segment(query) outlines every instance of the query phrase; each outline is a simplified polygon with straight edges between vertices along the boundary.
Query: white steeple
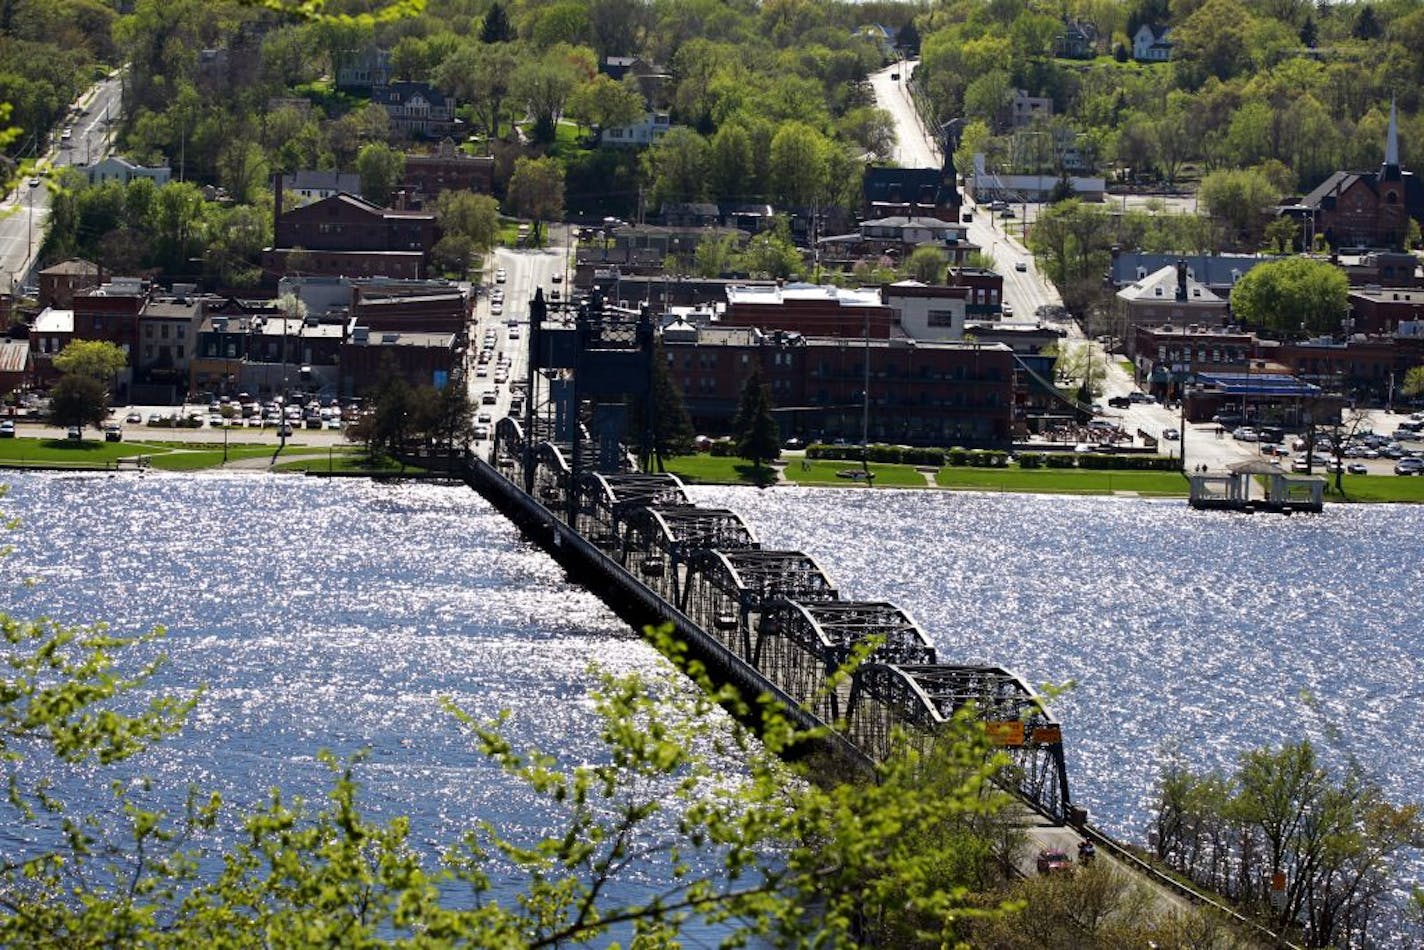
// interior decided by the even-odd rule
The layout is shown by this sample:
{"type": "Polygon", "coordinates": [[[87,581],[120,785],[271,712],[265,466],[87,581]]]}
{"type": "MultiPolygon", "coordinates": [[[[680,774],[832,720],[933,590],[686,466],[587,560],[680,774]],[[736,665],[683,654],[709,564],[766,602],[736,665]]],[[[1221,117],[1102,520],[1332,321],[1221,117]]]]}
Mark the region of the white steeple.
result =
{"type": "Polygon", "coordinates": [[[1388,129],[1384,165],[1397,167],[1400,163],[1399,158],[1397,120],[1395,101],[1392,98],[1388,129]]]}

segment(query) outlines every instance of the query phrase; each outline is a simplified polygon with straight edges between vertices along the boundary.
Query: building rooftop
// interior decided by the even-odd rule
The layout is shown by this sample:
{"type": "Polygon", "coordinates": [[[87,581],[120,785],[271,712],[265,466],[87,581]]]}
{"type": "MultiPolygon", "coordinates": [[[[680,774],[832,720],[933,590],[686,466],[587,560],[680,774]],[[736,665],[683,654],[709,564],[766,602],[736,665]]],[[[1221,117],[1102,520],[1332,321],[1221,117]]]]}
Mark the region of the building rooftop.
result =
{"type": "Polygon", "coordinates": [[[74,333],[74,309],[59,309],[48,307],[37,315],[32,326],[32,334],[57,333],[74,333]]]}
{"type": "Polygon", "coordinates": [[[765,285],[730,285],[725,289],[729,305],[781,306],[788,303],[818,301],[833,303],[846,307],[861,306],[883,307],[879,288],[866,288],[852,289],[805,283],[791,283],[783,286],[765,285]]]}
{"type": "MultiPolygon", "coordinates": [[[[1116,296],[1127,301],[1161,301],[1170,302],[1175,300],[1179,279],[1176,264],[1165,266],[1119,290],[1116,296]]],[[[1188,304],[1225,304],[1224,300],[1205,285],[1189,275],[1186,280],[1186,300],[1177,302],[1188,304]]]]}

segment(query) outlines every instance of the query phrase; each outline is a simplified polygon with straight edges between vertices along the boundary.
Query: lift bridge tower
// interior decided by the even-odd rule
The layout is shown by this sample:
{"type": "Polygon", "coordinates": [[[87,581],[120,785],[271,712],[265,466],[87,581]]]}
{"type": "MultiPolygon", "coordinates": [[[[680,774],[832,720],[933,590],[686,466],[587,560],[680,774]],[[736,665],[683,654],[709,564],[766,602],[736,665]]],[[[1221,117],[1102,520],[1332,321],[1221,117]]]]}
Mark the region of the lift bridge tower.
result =
{"type": "MultiPolygon", "coordinates": [[[[596,290],[568,310],[552,312],[539,287],[530,305],[530,336],[528,348],[527,389],[523,422],[525,432],[523,469],[526,492],[532,493],[535,460],[527,456],[541,439],[553,443],[566,452],[576,483],[592,473],[610,474],[626,471],[632,466],[626,449],[630,442],[629,398],[643,402],[645,425],[650,425],[654,410],[651,406],[654,332],[651,314],[646,305],[638,311],[606,307],[601,293],[596,290]]],[[[578,492],[570,492],[570,508],[576,509],[578,492]]],[[[569,511],[569,524],[577,524],[576,510],[569,511]]]]}

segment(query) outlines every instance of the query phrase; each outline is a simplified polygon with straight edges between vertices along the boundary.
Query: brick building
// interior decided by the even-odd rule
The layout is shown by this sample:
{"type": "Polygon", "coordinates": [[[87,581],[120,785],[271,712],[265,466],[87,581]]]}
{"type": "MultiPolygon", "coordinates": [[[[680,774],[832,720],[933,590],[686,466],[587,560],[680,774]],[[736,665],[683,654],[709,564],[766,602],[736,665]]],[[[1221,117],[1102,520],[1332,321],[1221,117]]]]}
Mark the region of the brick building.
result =
{"type": "Polygon", "coordinates": [[[1226,328],[1184,324],[1134,327],[1127,347],[1132,359],[1135,379],[1144,390],[1164,399],[1179,394],[1183,379],[1203,372],[1220,373],[1244,373],[1250,360],[1256,355],[1256,337],[1252,334],[1226,328]]]}
{"type": "Polygon", "coordinates": [[[46,307],[71,308],[74,294],[97,287],[101,282],[101,274],[98,265],[81,259],[71,259],[41,270],[38,276],[38,306],[42,309],[46,307]]]}
{"type": "Polygon", "coordinates": [[[783,437],[860,440],[867,359],[870,367],[869,436],[871,440],[930,445],[1000,445],[1010,442],[1016,377],[1014,354],[1005,344],[919,343],[901,338],[851,341],[844,338],[809,337],[793,332],[763,332],[751,327],[701,327],[679,322],[665,328],[661,337],[670,375],[679,386],[695,427],[707,433],[729,433],[745,381],[758,369],[768,386],[783,437]]]}
{"type": "Polygon", "coordinates": [[[436,333],[413,331],[376,331],[358,326],[339,349],[340,383],[343,393],[362,396],[375,388],[391,367],[413,386],[438,385],[449,378],[460,358],[458,354],[459,335],[454,333],[436,333]]]}
{"type": "Polygon", "coordinates": [[[464,334],[471,315],[471,302],[461,290],[454,288],[441,292],[403,293],[385,288],[356,285],[352,312],[356,325],[377,332],[390,331],[464,334]]]}
{"type": "Polygon", "coordinates": [[[460,151],[451,139],[445,138],[440,143],[436,151],[429,154],[407,153],[404,176],[402,184],[410,201],[418,207],[424,207],[446,191],[469,191],[482,194],[491,194],[493,190],[494,168],[494,157],[469,155],[460,151]]]}
{"type": "Polygon", "coordinates": [[[1424,319],[1424,289],[1416,287],[1352,287],[1349,294],[1350,327],[1353,332],[1370,335],[1377,334],[1392,334],[1398,330],[1400,323],[1424,319]]]}
{"type": "Polygon", "coordinates": [[[1184,261],[1180,261],[1174,266],[1167,266],[1125,287],[1116,294],[1117,311],[1128,357],[1134,356],[1135,327],[1181,324],[1205,327],[1224,326],[1229,320],[1228,300],[1219,296],[1195,278],[1184,261]]]}
{"type": "Polygon", "coordinates": [[[966,319],[972,321],[984,321],[997,319],[1002,316],[1003,276],[994,271],[986,268],[961,266],[948,269],[947,285],[967,288],[969,293],[966,299],[966,319]]]}
{"type": "Polygon", "coordinates": [[[1329,177],[1297,204],[1281,208],[1281,213],[1297,219],[1302,224],[1302,235],[1308,247],[1316,235],[1322,235],[1332,248],[1403,248],[1410,219],[1424,224],[1424,186],[1412,172],[1403,170],[1400,164],[1396,110],[1392,103],[1383,164],[1376,170],[1364,172],[1339,171],[1329,177]]]}
{"type": "Polygon", "coordinates": [[[263,251],[264,276],[270,284],[288,273],[415,278],[424,277],[425,261],[439,234],[434,213],[385,209],[350,194],[342,193],[283,213],[278,202],[274,210],[274,246],[263,251]]]}
{"type": "Polygon", "coordinates": [[[794,283],[781,286],[753,285],[729,285],[726,290],[727,306],[721,322],[728,326],[756,328],[763,331],[794,331],[804,336],[887,339],[894,333],[896,313],[882,301],[878,288],[852,290],[830,286],[794,283]]]}

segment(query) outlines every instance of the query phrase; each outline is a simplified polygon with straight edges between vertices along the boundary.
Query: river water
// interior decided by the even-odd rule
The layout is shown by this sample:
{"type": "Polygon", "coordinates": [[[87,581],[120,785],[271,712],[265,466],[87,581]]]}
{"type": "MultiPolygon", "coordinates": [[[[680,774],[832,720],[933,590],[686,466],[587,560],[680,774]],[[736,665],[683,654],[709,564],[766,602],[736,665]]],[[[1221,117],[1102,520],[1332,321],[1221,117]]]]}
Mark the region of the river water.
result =
{"type": "MultiPolygon", "coordinates": [[[[269,785],[313,793],[326,782],[315,753],[370,748],[367,805],[380,814],[410,814],[423,841],[448,840],[483,815],[513,834],[551,828],[551,816],[480,757],[438,703],[446,695],[477,716],[509,709],[512,739],[581,760],[597,757],[591,664],[613,672],[664,670],[663,660],[472,492],[460,487],[244,475],[48,476],[17,473],[5,507],[22,520],[3,570],[6,610],[78,623],[106,621],[120,633],[166,625],[164,686],[207,688],[192,725],[141,764],[175,789],[192,781],[239,801],[257,801],[269,785]]],[[[1424,506],[1333,506],[1320,516],[1274,517],[1191,512],[1181,501],[884,490],[697,488],[696,501],[739,509],[767,547],[797,547],[816,557],[845,596],[896,601],[922,623],[946,661],[1003,664],[1037,684],[1072,685],[1053,707],[1064,724],[1073,794],[1111,834],[1140,842],[1146,831],[1153,783],[1166,757],[1176,753],[1197,767],[1230,768],[1242,750],[1308,737],[1335,763],[1356,759],[1398,802],[1416,798],[1424,778],[1424,730],[1417,728],[1424,669],[1419,627],[1424,506]]],[[[1421,879],[1418,863],[1401,869],[1400,883],[1421,879]]]]}

